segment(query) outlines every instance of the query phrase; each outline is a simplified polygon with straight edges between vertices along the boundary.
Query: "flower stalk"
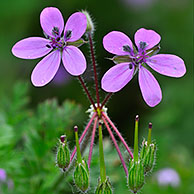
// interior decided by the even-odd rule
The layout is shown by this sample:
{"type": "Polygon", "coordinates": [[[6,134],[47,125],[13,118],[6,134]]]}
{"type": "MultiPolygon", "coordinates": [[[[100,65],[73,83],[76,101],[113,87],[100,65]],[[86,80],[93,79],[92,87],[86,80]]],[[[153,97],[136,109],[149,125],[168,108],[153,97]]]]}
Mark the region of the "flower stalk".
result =
{"type": "Polygon", "coordinates": [[[96,68],[96,64],[94,51],[94,47],[92,37],[91,31],[90,33],[89,31],[88,36],[89,42],[91,55],[92,61],[93,66],[94,76],[95,85],[96,93],[97,107],[100,107],[100,101],[99,94],[98,81],[96,68]]]}
{"type": "Polygon", "coordinates": [[[102,115],[108,122],[114,130],[118,136],[125,147],[129,154],[131,158],[133,158],[133,154],[129,147],[120,133],[111,120],[103,111],[102,114],[102,115]]]}
{"type": "Polygon", "coordinates": [[[105,104],[106,104],[113,94],[114,93],[108,93],[102,102],[101,107],[100,105],[101,110],[105,104]]]}
{"type": "Polygon", "coordinates": [[[114,136],[109,126],[104,117],[102,118],[105,125],[111,137],[117,151],[122,164],[125,172],[126,176],[128,176],[128,171],[124,160],[118,145],[114,136]]]}
{"type": "Polygon", "coordinates": [[[106,178],[106,170],[104,156],[103,145],[103,141],[102,128],[102,124],[100,121],[98,125],[99,133],[99,150],[100,166],[100,174],[101,182],[105,182],[106,178]]]}
{"type": "Polygon", "coordinates": [[[94,124],[92,134],[90,147],[88,159],[88,168],[90,168],[91,161],[93,149],[94,142],[96,129],[97,125],[97,118],[94,122],[94,124]]]}
{"type": "MultiPolygon", "coordinates": [[[[81,144],[87,132],[93,121],[96,116],[96,113],[94,113],[87,125],[79,140],[79,144],[81,144]]],[[[73,159],[75,155],[77,149],[75,148],[77,147],[75,147],[71,155],[70,161],[72,162],[73,159]]]]}
{"type": "Polygon", "coordinates": [[[86,86],[82,77],[80,76],[78,76],[78,78],[83,88],[86,93],[89,100],[93,106],[96,111],[97,111],[96,105],[95,104],[86,86]]]}

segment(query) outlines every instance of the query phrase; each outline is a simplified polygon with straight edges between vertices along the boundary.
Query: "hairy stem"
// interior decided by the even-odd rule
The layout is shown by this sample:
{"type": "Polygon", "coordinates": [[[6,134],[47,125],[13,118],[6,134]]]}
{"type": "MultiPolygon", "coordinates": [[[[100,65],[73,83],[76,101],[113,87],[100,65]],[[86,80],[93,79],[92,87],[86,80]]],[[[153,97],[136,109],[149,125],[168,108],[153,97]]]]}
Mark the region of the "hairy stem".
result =
{"type": "Polygon", "coordinates": [[[82,77],[80,76],[78,76],[78,78],[83,88],[86,93],[89,100],[93,106],[96,111],[97,109],[93,100],[84,82],[82,77]]]}
{"type": "Polygon", "coordinates": [[[128,178],[128,171],[124,160],[118,145],[114,136],[109,126],[104,117],[102,117],[102,118],[107,129],[111,137],[117,151],[119,156],[125,172],[125,173],[128,178]]]}
{"type": "Polygon", "coordinates": [[[130,149],[122,136],[118,130],[108,116],[103,112],[102,111],[102,115],[108,122],[112,127],[117,134],[123,144],[127,150],[132,159],[133,159],[133,154],[131,150],[130,149]]]}
{"type": "Polygon", "coordinates": [[[93,67],[94,75],[95,84],[96,90],[96,94],[97,106],[99,107],[100,102],[99,95],[98,81],[97,77],[96,64],[94,51],[94,47],[92,37],[92,35],[89,31],[88,35],[90,47],[91,54],[93,67]]]}
{"type": "Polygon", "coordinates": [[[104,108],[103,107],[108,101],[113,94],[114,93],[108,93],[102,102],[100,109],[104,108]]]}

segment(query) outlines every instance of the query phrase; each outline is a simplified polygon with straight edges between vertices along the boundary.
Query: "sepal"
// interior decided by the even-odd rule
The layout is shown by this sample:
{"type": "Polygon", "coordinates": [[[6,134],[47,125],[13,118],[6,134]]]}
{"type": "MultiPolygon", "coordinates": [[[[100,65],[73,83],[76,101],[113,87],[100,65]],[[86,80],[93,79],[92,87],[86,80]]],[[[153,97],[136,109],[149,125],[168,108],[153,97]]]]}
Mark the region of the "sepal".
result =
{"type": "Polygon", "coordinates": [[[148,142],[144,140],[143,139],[142,146],[140,153],[140,158],[142,161],[144,169],[144,174],[147,174],[152,171],[153,168],[155,164],[156,152],[156,144],[157,143],[153,142],[148,145],[148,142]]]}
{"type": "Polygon", "coordinates": [[[108,177],[107,177],[105,181],[103,183],[99,177],[98,184],[98,185],[96,189],[95,194],[112,194],[113,193],[112,188],[112,186],[108,177]]]}
{"type": "Polygon", "coordinates": [[[146,50],[146,55],[148,55],[150,57],[157,54],[160,50],[161,49],[160,45],[156,45],[156,46],[150,49],[146,50]]]}
{"type": "Polygon", "coordinates": [[[81,38],[81,39],[78,40],[73,42],[68,42],[67,41],[66,46],[72,46],[79,47],[88,42],[86,41],[81,38]]]}
{"type": "Polygon", "coordinates": [[[116,64],[125,63],[133,61],[132,60],[128,55],[120,56],[116,56],[118,55],[114,56],[114,57],[109,60],[111,60],[116,64]]]}
{"type": "Polygon", "coordinates": [[[74,173],[74,182],[78,189],[82,191],[82,192],[86,192],[89,186],[89,171],[88,166],[85,160],[81,160],[83,161],[81,163],[77,162],[76,167],[74,173]]]}
{"type": "Polygon", "coordinates": [[[141,160],[136,161],[135,162],[132,158],[129,163],[129,167],[128,182],[128,186],[130,190],[134,193],[136,193],[141,189],[144,184],[144,170],[143,165],[141,160]]]}

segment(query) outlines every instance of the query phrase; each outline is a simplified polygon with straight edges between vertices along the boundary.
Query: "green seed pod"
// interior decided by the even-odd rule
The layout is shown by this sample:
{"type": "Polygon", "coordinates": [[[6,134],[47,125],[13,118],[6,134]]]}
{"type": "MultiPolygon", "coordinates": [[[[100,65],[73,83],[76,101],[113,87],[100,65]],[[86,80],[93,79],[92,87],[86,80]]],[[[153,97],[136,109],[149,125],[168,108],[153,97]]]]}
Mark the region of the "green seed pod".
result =
{"type": "Polygon", "coordinates": [[[101,180],[99,177],[98,185],[96,189],[95,194],[112,194],[113,193],[112,190],[112,186],[110,182],[108,176],[104,182],[101,182],[101,180]]]}
{"type": "Polygon", "coordinates": [[[89,185],[89,171],[87,163],[86,164],[85,160],[82,160],[82,163],[78,163],[77,161],[76,167],[74,173],[74,182],[78,189],[82,191],[83,192],[84,192],[88,189],[89,185]]]}
{"type": "Polygon", "coordinates": [[[59,145],[57,153],[57,163],[58,167],[63,169],[64,170],[69,166],[70,160],[70,152],[67,144],[66,137],[64,134],[63,136],[61,136],[59,145]]]}
{"type": "Polygon", "coordinates": [[[130,190],[134,193],[136,193],[141,189],[144,184],[144,170],[141,160],[139,160],[136,162],[135,163],[133,159],[131,161],[130,159],[129,165],[129,169],[128,182],[128,186],[130,190]]]}
{"type": "Polygon", "coordinates": [[[156,143],[152,142],[152,143],[148,145],[148,142],[144,140],[143,139],[142,146],[140,153],[140,158],[142,161],[142,162],[144,169],[144,173],[146,174],[152,171],[153,168],[155,163],[156,153],[156,143]]]}

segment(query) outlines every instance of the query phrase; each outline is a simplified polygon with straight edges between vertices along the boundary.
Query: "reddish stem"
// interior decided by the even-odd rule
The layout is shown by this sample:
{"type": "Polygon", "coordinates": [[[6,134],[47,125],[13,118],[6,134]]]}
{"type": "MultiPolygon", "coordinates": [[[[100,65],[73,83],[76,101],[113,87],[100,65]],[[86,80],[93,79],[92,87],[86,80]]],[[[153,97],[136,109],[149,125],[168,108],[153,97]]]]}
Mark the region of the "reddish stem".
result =
{"type": "Polygon", "coordinates": [[[107,102],[113,94],[114,93],[108,93],[104,99],[101,105],[100,109],[104,108],[103,107],[107,102]]]}
{"type": "MultiPolygon", "coordinates": [[[[79,144],[81,144],[83,139],[87,132],[94,119],[96,116],[96,112],[95,112],[90,120],[87,125],[79,140],[79,144]]],[[[77,147],[75,147],[71,155],[70,162],[72,161],[75,155],[77,149],[75,148],[77,147]]]]}
{"type": "Polygon", "coordinates": [[[93,148],[95,136],[96,129],[97,123],[97,118],[94,123],[93,130],[92,134],[90,147],[88,159],[88,168],[90,168],[90,166],[92,155],[93,148]]]}
{"type": "Polygon", "coordinates": [[[108,116],[103,112],[102,111],[102,115],[110,124],[121,140],[123,144],[127,150],[133,160],[133,154],[127,144],[122,136],[118,130],[108,116]]]}
{"type": "Polygon", "coordinates": [[[109,126],[104,117],[102,117],[102,118],[107,129],[111,137],[117,151],[119,156],[125,172],[127,177],[128,177],[128,171],[124,160],[118,145],[114,136],[109,126]]]}
{"type": "Polygon", "coordinates": [[[88,33],[89,42],[90,46],[92,61],[94,73],[95,84],[96,90],[96,97],[98,108],[99,106],[100,101],[99,97],[98,82],[97,76],[96,65],[94,52],[94,48],[93,44],[92,37],[91,33],[88,33]]]}
{"type": "Polygon", "coordinates": [[[78,76],[78,78],[87,95],[89,100],[93,106],[96,111],[97,109],[93,100],[84,82],[81,76],[78,76]]]}

